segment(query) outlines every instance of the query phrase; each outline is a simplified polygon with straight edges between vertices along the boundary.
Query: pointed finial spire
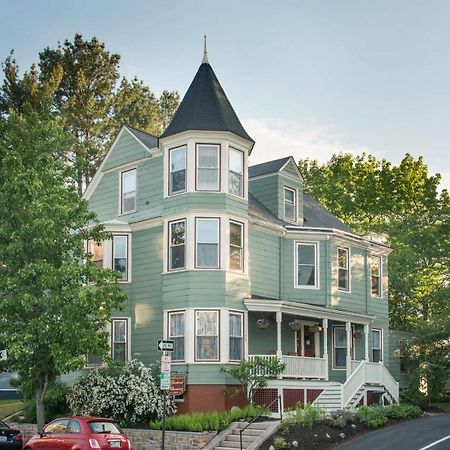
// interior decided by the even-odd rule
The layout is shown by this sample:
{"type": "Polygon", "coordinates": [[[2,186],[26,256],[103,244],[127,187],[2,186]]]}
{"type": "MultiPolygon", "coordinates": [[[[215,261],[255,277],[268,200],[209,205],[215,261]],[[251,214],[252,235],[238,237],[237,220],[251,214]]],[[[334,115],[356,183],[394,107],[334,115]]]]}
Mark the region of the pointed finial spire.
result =
{"type": "Polygon", "coordinates": [[[206,44],[207,37],[208,36],[204,35],[204,49],[202,63],[209,63],[208,59],[207,50],[207,42],[206,44]]]}

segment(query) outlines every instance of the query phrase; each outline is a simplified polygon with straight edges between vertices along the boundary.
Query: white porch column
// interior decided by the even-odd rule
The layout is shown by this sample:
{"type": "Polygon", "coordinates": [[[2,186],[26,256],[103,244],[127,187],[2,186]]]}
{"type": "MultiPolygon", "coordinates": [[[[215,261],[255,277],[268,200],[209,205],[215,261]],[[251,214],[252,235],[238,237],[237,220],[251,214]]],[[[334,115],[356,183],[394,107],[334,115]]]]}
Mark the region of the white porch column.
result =
{"type": "Polygon", "coordinates": [[[302,323],[301,322],[300,333],[301,351],[300,356],[305,356],[305,352],[304,345],[305,347],[304,329],[304,324],[302,323]]]}
{"type": "Polygon", "coordinates": [[[368,362],[369,362],[369,326],[370,325],[366,324],[364,326],[365,345],[365,361],[368,362]]]}
{"type": "Polygon", "coordinates": [[[352,339],[351,326],[351,322],[346,322],[346,342],[347,346],[346,361],[346,379],[350,378],[351,372],[351,345],[352,339]]]}
{"type": "Polygon", "coordinates": [[[322,320],[323,330],[323,344],[324,346],[323,357],[325,360],[325,380],[329,381],[329,370],[328,349],[328,320],[329,319],[325,318],[322,320]]]}
{"type": "Polygon", "coordinates": [[[280,311],[276,312],[277,334],[277,349],[276,354],[280,359],[282,355],[281,330],[282,318],[282,313],[283,312],[280,311]]]}

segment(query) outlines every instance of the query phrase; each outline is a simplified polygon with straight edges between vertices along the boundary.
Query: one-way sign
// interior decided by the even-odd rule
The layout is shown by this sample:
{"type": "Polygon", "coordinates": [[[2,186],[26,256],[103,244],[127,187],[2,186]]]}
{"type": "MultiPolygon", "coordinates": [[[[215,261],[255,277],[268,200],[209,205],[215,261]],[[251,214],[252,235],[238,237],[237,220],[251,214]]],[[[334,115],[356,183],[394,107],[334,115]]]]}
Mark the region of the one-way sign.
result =
{"type": "Polygon", "coordinates": [[[174,341],[172,340],[158,340],[158,350],[172,352],[174,349],[174,341]]]}

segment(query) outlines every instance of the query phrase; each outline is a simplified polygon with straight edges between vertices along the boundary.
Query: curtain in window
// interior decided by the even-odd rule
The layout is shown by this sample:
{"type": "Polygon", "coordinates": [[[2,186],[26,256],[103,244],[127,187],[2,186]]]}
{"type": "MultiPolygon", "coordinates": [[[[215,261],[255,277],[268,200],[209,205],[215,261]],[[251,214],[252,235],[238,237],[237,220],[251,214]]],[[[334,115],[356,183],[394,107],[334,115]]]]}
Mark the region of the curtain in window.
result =
{"type": "Polygon", "coordinates": [[[127,340],[126,332],[127,334],[126,325],[126,320],[113,320],[113,358],[118,360],[125,361],[126,359],[126,338],[127,340]]]}
{"type": "Polygon", "coordinates": [[[184,313],[174,313],[170,315],[169,338],[174,341],[174,349],[172,353],[172,360],[177,361],[184,361],[184,337],[185,317],[184,313]]]}
{"type": "Polygon", "coordinates": [[[197,312],[196,337],[196,360],[218,360],[218,315],[217,311],[204,311],[200,312],[197,312]]]}
{"type": "Polygon", "coordinates": [[[230,345],[230,349],[229,360],[241,360],[243,356],[243,341],[242,318],[242,314],[234,314],[230,313],[229,320],[230,345]]]}

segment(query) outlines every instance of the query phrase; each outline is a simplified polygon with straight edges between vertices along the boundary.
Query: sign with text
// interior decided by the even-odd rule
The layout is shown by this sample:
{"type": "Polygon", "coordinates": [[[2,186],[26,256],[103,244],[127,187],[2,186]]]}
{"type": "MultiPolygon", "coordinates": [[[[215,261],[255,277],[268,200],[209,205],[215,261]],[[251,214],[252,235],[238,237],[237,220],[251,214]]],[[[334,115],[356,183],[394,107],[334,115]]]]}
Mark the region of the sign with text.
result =
{"type": "Polygon", "coordinates": [[[173,374],[170,381],[170,386],[168,394],[174,396],[178,396],[183,394],[186,390],[186,375],[173,374]]]}
{"type": "Polygon", "coordinates": [[[169,373],[170,375],[171,369],[171,356],[167,355],[163,355],[161,358],[161,373],[169,373]]]}
{"type": "Polygon", "coordinates": [[[174,341],[172,340],[158,340],[158,350],[163,351],[167,351],[172,352],[174,348],[174,341]]]}
{"type": "Polygon", "coordinates": [[[166,391],[169,389],[170,385],[170,373],[166,373],[162,372],[160,374],[160,389],[164,391],[166,391]]]}

